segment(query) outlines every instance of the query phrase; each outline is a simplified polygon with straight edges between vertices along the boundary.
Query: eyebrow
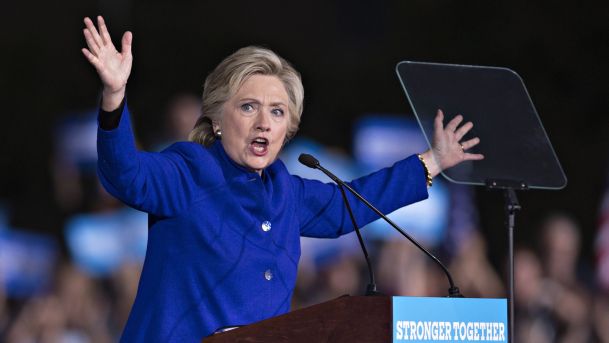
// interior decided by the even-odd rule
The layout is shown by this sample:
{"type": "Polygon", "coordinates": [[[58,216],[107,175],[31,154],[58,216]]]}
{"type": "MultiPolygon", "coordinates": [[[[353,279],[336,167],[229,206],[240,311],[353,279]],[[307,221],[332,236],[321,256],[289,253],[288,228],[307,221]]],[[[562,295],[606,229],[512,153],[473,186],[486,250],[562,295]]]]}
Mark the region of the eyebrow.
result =
{"type": "MultiPolygon", "coordinates": [[[[239,98],[238,102],[249,101],[258,103],[262,103],[257,99],[249,97],[245,97],[240,99],[239,98]]],[[[270,106],[282,106],[286,107],[288,106],[284,103],[280,101],[278,101],[270,103],[270,106]]]]}

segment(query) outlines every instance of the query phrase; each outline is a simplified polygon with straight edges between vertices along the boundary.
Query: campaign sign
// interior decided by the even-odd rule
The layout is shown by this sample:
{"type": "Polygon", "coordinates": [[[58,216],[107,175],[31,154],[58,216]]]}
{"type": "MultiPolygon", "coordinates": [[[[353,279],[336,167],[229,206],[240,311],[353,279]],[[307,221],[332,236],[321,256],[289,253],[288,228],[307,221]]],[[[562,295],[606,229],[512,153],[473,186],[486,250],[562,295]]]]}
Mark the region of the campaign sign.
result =
{"type": "Polygon", "coordinates": [[[413,297],[393,297],[393,342],[508,342],[507,299],[450,298],[413,297]]]}

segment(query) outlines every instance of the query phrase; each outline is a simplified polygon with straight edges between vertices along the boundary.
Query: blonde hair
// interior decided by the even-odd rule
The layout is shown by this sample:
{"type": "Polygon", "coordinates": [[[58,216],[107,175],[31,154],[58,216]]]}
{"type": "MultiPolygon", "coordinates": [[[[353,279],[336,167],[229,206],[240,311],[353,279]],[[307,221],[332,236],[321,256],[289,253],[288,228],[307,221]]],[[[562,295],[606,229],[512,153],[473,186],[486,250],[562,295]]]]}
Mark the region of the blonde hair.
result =
{"type": "Polygon", "coordinates": [[[244,82],[252,75],[266,75],[275,76],[280,79],[284,86],[288,95],[288,107],[289,117],[286,141],[293,137],[298,129],[303,109],[304,90],[300,75],[288,62],[269,49],[255,46],[249,46],[240,49],[223,60],[208,76],[205,81],[202,98],[202,112],[188,138],[191,141],[207,146],[211,145],[216,139],[212,124],[220,122],[222,114],[222,107],[239,89],[244,82]]]}

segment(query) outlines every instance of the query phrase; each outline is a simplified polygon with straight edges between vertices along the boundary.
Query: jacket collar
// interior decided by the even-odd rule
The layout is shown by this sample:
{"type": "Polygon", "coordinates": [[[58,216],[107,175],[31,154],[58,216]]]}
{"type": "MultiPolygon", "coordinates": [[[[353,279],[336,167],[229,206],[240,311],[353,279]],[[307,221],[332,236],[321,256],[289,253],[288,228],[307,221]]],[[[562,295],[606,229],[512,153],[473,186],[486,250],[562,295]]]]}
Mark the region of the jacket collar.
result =
{"type": "MultiPolygon", "coordinates": [[[[224,172],[227,179],[239,178],[243,178],[249,180],[261,177],[258,173],[238,164],[230,158],[224,149],[222,144],[220,140],[216,140],[209,148],[215,156],[217,156],[222,166],[224,172]]],[[[272,170],[276,168],[277,164],[281,163],[277,158],[274,162],[262,171],[262,175],[268,175],[272,170]]]]}

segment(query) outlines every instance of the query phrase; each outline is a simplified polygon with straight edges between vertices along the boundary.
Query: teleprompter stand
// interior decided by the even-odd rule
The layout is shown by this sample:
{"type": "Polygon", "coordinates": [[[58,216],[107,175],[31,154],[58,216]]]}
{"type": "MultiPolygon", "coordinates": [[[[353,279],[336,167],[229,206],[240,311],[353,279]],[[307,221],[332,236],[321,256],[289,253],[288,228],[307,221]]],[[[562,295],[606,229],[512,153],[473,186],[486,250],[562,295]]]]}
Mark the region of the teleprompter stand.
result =
{"type": "Polygon", "coordinates": [[[509,314],[508,315],[510,326],[510,341],[514,342],[514,298],[515,300],[514,291],[514,238],[515,216],[517,211],[522,210],[516,195],[516,190],[524,190],[528,189],[526,183],[522,182],[513,182],[502,180],[488,180],[486,184],[488,189],[493,190],[503,190],[505,202],[504,208],[506,217],[505,223],[508,234],[508,291],[509,306],[508,309],[509,314]]]}
{"type": "Polygon", "coordinates": [[[512,70],[504,68],[415,62],[404,61],[397,65],[396,70],[414,113],[429,144],[433,135],[433,121],[438,109],[443,109],[446,123],[459,113],[464,116],[464,122],[473,121],[474,127],[462,140],[480,137],[481,143],[467,152],[484,154],[485,159],[481,161],[468,161],[442,172],[445,178],[453,183],[482,186],[488,189],[504,191],[506,223],[508,238],[509,270],[508,280],[509,306],[509,341],[514,342],[514,237],[516,212],[522,210],[515,192],[530,189],[561,189],[565,187],[567,180],[524,84],[522,78],[512,70]]]}

